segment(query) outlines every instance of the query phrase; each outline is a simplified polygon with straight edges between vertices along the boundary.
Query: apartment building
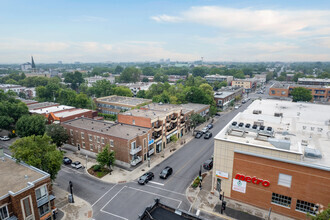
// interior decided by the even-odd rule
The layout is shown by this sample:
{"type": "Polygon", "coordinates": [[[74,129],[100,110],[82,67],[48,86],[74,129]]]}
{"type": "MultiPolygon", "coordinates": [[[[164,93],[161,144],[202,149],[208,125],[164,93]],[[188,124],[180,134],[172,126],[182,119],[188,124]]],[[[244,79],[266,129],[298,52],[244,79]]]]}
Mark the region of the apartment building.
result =
{"type": "Polygon", "coordinates": [[[329,86],[330,84],[330,79],[325,79],[309,78],[298,78],[297,84],[298,83],[300,85],[310,85],[325,86],[329,86]]]}
{"type": "Polygon", "coordinates": [[[133,108],[136,108],[152,102],[152,100],[132,97],[128,97],[120,96],[112,95],[114,96],[103,97],[95,99],[95,101],[97,108],[98,112],[108,114],[116,114],[129,110],[133,108]]]}
{"type": "Polygon", "coordinates": [[[96,81],[104,80],[108,81],[112,84],[116,83],[115,82],[115,77],[113,76],[105,77],[99,76],[95,76],[93,77],[89,77],[85,78],[86,83],[87,81],[87,85],[88,87],[92,87],[94,83],[98,82],[96,81]]]}
{"type": "Polygon", "coordinates": [[[30,104],[27,106],[29,111],[34,110],[36,110],[46,108],[55,106],[59,106],[59,103],[47,102],[40,102],[42,103],[38,103],[30,104]]]}
{"type": "Polygon", "coordinates": [[[217,107],[223,110],[227,109],[229,106],[231,102],[235,100],[235,97],[241,97],[243,92],[243,88],[239,87],[226,87],[228,88],[221,89],[221,90],[214,93],[214,100],[216,101],[217,105],[217,107]]]}
{"type": "Polygon", "coordinates": [[[219,82],[226,81],[229,86],[233,80],[233,76],[224,76],[216,74],[217,75],[208,75],[204,77],[207,82],[210,83],[219,82]]]}
{"type": "Polygon", "coordinates": [[[245,93],[250,93],[250,92],[255,90],[257,85],[256,81],[252,79],[236,79],[234,80],[233,80],[231,85],[234,87],[241,87],[243,88],[245,93]]]}
{"type": "Polygon", "coordinates": [[[35,88],[30,88],[18,85],[8,84],[0,84],[0,89],[6,91],[4,92],[13,91],[19,95],[20,93],[24,93],[25,94],[27,98],[31,99],[35,97],[36,97],[36,92],[35,88]]]}
{"type": "Polygon", "coordinates": [[[153,146],[152,133],[150,129],[143,127],[118,123],[113,123],[106,121],[97,120],[86,118],[79,118],[64,122],[61,125],[67,130],[69,137],[68,143],[74,146],[83,153],[94,157],[108,145],[109,149],[115,151],[116,156],[116,164],[127,167],[131,167],[135,166],[139,163],[147,160],[148,153],[151,154],[154,152],[153,146]]]}
{"type": "Polygon", "coordinates": [[[86,109],[77,109],[73,108],[75,109],[70,109],[57,112],[52,112],[47,115],[47,119],[49,124],[56,123],[58,124],[67,121],[77,118],[83,117],[88,118],[92,118],[97,117],[97,112],[92,110],[86,109]]]}
{"type": "Polygon", "coordinates": [[[52,210],[55,210],[54,201],[55,197],[52,193],[52,186],[50,176],[48,173],[26,164],[22,162],[18,162],[10,156],[3,153],[3,149],[0,149],[0,203],[0,219],[9,220],[28,220],[32,219],[39,220],[51,220],[52,210]]]}
{"type": "Polygon", "coordinates": [[[271,100],[255,100],[245,111],[240,113],[227,124],[214,138],[214,161],[212,185],[212,189],[215,194],[223,194],[231,200],[245,203],[265,210],[265,214],[271,208],[273,212],[296,219],[305,219],[307,214],[315,215],[322,207],[326,208],[329,204],[330,180],[330,155],[329,144],[330,106],[307,103],[295,103],[287,101],[271,100]]]}

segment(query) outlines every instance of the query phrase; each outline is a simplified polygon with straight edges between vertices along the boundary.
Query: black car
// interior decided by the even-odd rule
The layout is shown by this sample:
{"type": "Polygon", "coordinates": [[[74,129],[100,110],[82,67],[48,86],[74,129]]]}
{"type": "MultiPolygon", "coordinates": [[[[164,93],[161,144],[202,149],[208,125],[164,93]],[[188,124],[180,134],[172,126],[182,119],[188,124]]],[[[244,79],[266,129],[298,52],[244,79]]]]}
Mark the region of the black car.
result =
{"type": "Polygon", "coordinates": [[[203,132],[198,131],[195,136],[195,138],[199,139],[200,138],[203,136],[203,132]]]}
{"type": "Polygon", "coordinates": [[[146,184],[146,183],[154,178],[154,174],[152,172],[148,172],[144,174],[139,178],[138,183],[142,185],[146,184]]]}
{"type": "Polygon", "coordinates": [[[167,179],[167,177],[171,175],[173,171],[173,169],[171,167],[167,166],[162,170],[162,172],[160,174],[160,178],[167,179]]]}
{"type": "Polygon", "coordinates": [[[206,126],[210,129],[214,128],[213,127],[213,124],[211,123],[206,126]]]}
{"type": "Polygon", "coordinates": [[[203,168],[207,170],[211,170],[213,167],[213,159],[212,158],[208,160],[206,160],[203,164],[203,168]]]}
{"type": "Polygon", "coordinates": [[[216,113],[215,116],[221,116],[220,113],[216,113]]]}
{"type": "Polygon", "coordinates": [[[67,165],[71,164],[72,162],[73,161],[69,158],[68,157],[64,157],[63,159],[63,163],[67,165]]]}
{"type": "Polygon", "coordinates": [[[208,139],[212,137],[212,133],[210,132],[206,132],[208,133],[205,133],[204,139],[208,139]]]}

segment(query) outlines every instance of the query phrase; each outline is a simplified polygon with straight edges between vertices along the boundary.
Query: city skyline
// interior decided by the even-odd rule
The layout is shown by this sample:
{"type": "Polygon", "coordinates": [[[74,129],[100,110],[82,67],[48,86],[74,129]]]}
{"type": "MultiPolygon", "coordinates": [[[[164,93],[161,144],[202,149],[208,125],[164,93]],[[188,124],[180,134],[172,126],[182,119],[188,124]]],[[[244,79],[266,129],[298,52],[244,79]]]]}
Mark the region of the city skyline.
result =
{"type": "Polygon", "coordinates": [[[23,63],[29,61],[32,54],[39,63],[55,63],[60,60],[66,63],[79,62],[133,62],[156,61],[169,58],[173,61],[194,61],[204,57],[204,61],[254,62],[263,61],[330,61],[330,4],[326,1],[266,1],[238,1],[233,3],[226,1],[194,1],[186,2],[164,1],[109,1],[73,1],[69,2],[61,1],[52,2],[36,1],[32,4],[24,1],[12,1],[2,2],[3,12],[0,16],[2,22],[0,48],[0,63],[23,63]]]}

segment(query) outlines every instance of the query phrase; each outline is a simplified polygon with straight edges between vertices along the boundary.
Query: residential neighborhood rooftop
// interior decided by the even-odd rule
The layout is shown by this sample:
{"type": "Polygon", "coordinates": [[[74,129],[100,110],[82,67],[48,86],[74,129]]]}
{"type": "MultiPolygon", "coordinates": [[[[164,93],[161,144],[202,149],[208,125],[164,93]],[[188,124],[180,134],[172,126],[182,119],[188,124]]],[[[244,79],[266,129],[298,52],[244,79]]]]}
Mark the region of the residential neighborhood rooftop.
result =
{"type": "Polygon", "coordinates": [[[34,110],[29,110],[30,113],[45,114],[47,114],[53,112],[53,113],[56,112],[65,110],[70,109],[74,109],[75,107],[63,105],[58,105],[60,106],[54,106],[42,108],[34,110]]]}
{"type": "Polygon", "coordinates": [[[221,91],[219,92],[215,92],[214,94],[214,98],[225,98],[235,93],[232,91],[221,91]]]}
{"type": "Polygon", "coordinates": [[[42,108],[46,108],[52,106],[56,106],[60,105],[58,103],[48,102],[43,102],[39,103],[28,105],[28,109],[31,110],[42,108]]]}
{"type": "Polygon", "coordinates": [[[330,150],[329,146],[330,134],[330,106],[310,103],[299,103],[284,101],[265,99],[267,100],[256,100],[243,112],[239,113],[227,126],[216,135],[215,139],[249,145],[257,146],[263,148],[269,148],[301,155],[303,162],[320,165],[330,168],[330,150]],[[245,124],[251,124],[250,129],[246,129],[245,124]],[[258,129],[252,130],[254,124],[258,125],[258,129]],[[265,126],[262,132],[259,125],[265,126]],[[243,135],[241,135],[243,130],[248,131],[243,135]],[[237,122],[237,125],[233,126],[232,122],[237,122]],[[240,128],[239,123],[244,123],[240,128]],[[271,128],[270,132],[267,127],[271,128]]]}
{"type": "Polygon", "coordinates": [[[41,180],[41,179],[49,177],[50,175],[36,168],[23,163],[17,163],[15,159],[11,158],[9,155],[5,154],[2,160],[0,157],[0,174],[1,178],[0,179],[0,198],[6,196],[9,192],[16,193],[22,190],[29,188],[32,184],[41,180]]]}
{"type": "Polygon", "coordinates": [[[298,78],[298,83],[299,81],[304,82],[325,82],[330,84],[330,79],[324,78],[326,79],[314,78],[298,78]]]}
{"type": "Polygon", "coordinates": [[[136,98],[134,97],[128,97],[120,96],[112,95],[114,96],[103,97],[95,99],[100,102],[105,102],[114,104],[123,105],[134,107],[145,103],[150,103],[153,101],[149,99],[136,98]]]}
{"type": "Polygon", "coordinates": [[[126,115],[130,115],[132,116],[141,117],[150,118],[151,120],[155,119],[159,117],[166,117],[167,114],[168,116],[168,111],[151,110],[149,109],[133,109],[126,112],[120,114],[126,115]]]}
{"type": "Polygon", "coordinates": [[[74,115],[83,113],[91,111],[92,110],[86,109],[74,109],[70,110],[69,108],[69,110],[60,112],[56,112],[55,111],[54,116],[62,118],[60,117],[65,117],[63,118],[68,117],[74,115]]]}
{"type": "Polygon", "coordinates": [[[149,129],[132,125],[128,125],[124,124],[114,123],[106,121],[89,119],[90,118],[80,118],[72,120],[62,123],[74,127],[89,131],[98,132],[104,134],[129,140],[135,137],[143,134],[147,132],[149,129]]]}

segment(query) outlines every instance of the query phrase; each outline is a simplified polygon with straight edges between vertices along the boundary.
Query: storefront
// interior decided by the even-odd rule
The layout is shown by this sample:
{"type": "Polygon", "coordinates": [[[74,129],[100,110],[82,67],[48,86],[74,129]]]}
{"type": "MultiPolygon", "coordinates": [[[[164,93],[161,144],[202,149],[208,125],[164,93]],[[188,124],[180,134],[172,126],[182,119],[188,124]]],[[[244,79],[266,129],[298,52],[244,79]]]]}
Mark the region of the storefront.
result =
{"type": "Polygon", "coordinates": [[[171,136],[175,135],[179,132],[177,130],[172,133],[166,136],[166,143],[168,144],[170,141],[171,136]]]}
{"type": "Polygon", "coordinates": [[[160,153],[162,150],[162,140],[161,140],[157,142],[156,145],[156,153],[160,153]]]}

